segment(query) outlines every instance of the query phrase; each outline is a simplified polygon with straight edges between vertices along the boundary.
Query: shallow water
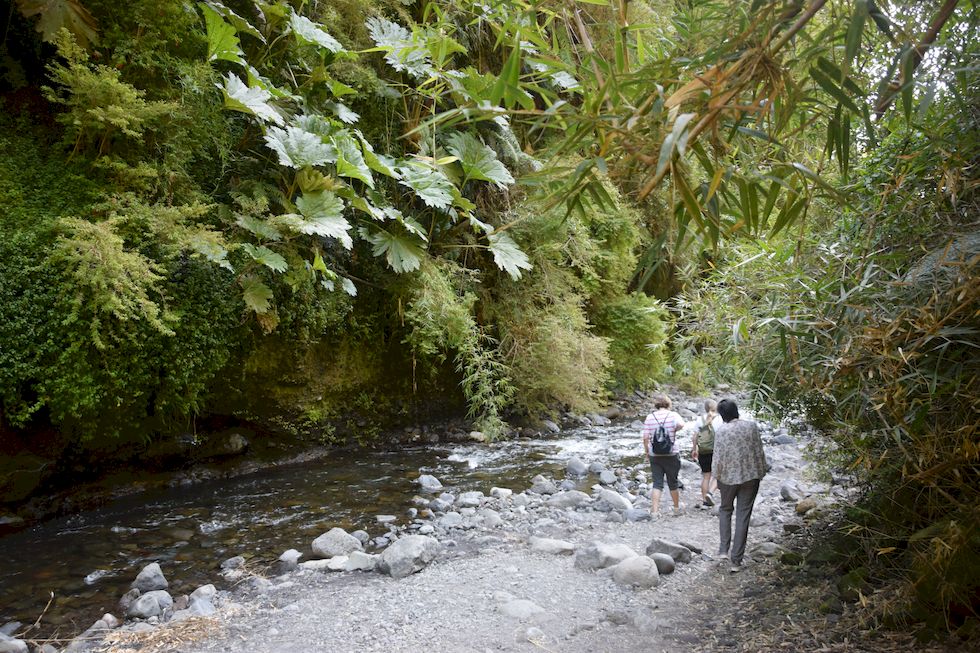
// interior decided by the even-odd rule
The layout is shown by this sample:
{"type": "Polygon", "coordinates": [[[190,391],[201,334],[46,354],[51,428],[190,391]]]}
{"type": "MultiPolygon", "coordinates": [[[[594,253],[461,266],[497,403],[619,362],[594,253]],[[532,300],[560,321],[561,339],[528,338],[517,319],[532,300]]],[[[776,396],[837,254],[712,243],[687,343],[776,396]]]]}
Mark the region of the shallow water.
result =
{"type": "Polygon", "coordinates": [[[246,476],[127,497],[99,509],[40,524],[0,539],[0,624],[13,619],[32,624],[54,595],[39,632],[69,637],[87,627],[105,612],[116,612],[116,604],[144,563],[159,561],[175,596],[217,579],[219,562],[236,555],[246,555],[253,567],[271,563],[286,549],[308,550],[313,538],[333,527],[366,530],[373,538],[388,531],[375,520],[378,514],[398,515],[399,523],[406,523],[420,472],[435,475],[451,493],[478,489],[488,494],[493,485],[523,491],[538,472],[563,479],[566,461],[575,455],[587,464],[595,460],[636,465],[642,460],[638,432],[624,425],[598,429],[574,429],[553,437],[506,441],[493,444],[445,444],[387,452],[345,451],[315,461],[270,469],[246,476]]]}

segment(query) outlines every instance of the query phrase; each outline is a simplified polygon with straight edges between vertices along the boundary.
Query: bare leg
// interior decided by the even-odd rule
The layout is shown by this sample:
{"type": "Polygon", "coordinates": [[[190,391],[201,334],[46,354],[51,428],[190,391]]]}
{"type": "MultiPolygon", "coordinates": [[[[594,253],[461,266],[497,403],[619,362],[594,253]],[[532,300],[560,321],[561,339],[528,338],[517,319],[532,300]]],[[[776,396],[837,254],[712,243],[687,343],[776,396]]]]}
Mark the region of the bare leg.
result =
{"type": "Polygon", "coordinates": [[[710,473],[706,473],[702,475],[701,486],[702,501],[706,500],[708,495],[711,491],[710,487],[711,475],[710,473]]]}
{"type": "Polygon", "coordinates": [[[659,514],[661,494],[662,494],[662,490],[657,489],[653,489],[651,495],[651,512],[655,515],[659,514]]]}
{"type": "Polygon", "coordinates": [[[679,508],[679,490],[670,490],[670,495],[673,502],[673,507],[676,512],[679,508]]]}
{"type": "Polygon", "coordinates": [[[710,477],[709,493],[713,493],[718,488],[718,484],[717,480],[713,475],[709,475],[710,477]]]}

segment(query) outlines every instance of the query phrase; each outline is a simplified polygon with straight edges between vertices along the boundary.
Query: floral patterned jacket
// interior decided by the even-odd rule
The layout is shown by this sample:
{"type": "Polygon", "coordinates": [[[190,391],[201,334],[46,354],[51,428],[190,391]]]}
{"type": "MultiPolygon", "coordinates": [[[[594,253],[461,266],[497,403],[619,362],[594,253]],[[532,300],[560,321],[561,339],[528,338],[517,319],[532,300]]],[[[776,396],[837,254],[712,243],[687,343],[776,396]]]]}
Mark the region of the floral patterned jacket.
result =
{"type": "Polygon", "coordinates": [[[763,478],[769,469],[757,424],[753,421],[736,419],[718,426],[716,432],[712,465],[712,471],[718,482],[728,485],[737,485],[751,480],[763,478]]]}

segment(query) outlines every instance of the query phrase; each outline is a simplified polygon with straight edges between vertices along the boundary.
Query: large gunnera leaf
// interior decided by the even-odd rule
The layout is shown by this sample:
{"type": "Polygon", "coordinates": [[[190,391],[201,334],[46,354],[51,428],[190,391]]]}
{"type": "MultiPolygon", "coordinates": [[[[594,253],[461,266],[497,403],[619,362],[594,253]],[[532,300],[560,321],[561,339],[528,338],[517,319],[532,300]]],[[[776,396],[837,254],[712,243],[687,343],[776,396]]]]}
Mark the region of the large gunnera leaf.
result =
{"type": "Polygon", "coordinates": [[[242,249],[257,262],[276,272],[284,272],[288,267],[286,260],[279,254],[264,246],[255,246],[248,243],[242,244],[242,249]]]}
{"type": "Polygon", "coordinates": [[[235,74],[229,73],[225,80],[224,86],[219,86],[224,95],[226,108],[246,113],[257,117],[261,120],[281,125],[285,122],[283,118],[273,106],[267,102],[271,97],[270,92],[260,87],[249,87],[235,74]]]}
{"type": "Polygon", "coordinates": [[[366,25],[369,33],[377,46],[386,51],[385,58],[386,62],[398,71],[405,71],[419,79],[423,79],[429,76],[433,71],[430,59],[430,55],[425,43],[415,38],[411,31],[395,23],[379,17],[372,17],[367,20],[366,25]]]}
{"type": "Polygon", "coordinates": [[[273,297],[272,291],[268,286],[258,279],[250,276],[241,279],[241,283],[243,290],[243,299],[247,307],[258,314],[263,314],[268,312],[270,308],[270,303],[273,297]]]}
{"type": "Polygon", "coordinates": [[[425,252],[416,238],[410,236],[394,234],[382,229],[362,230],[362,234],[373,246],[373,256],[385,255],[388,264],[395,272],[400,273],[410,272],[418,269],[425,252]]]}
{"type": "Polygon", "coordinates": [[[59,31],[63,28],[68,30],[82,46],[98,42],[97,23],[87,9],[77,0],[17,0],[17,4],[22,14],[28,18],[39,15],[39,20],[36,29],[41,35],[42,40],[53,43],[56,39],[59,31]]]}
{"type": "Polygon", "coordinates": [[[332,53],[336,53],[344,50],[343,46],[327,32],[320,28],[317,24],[306,18],[297,14],[293,13],[290,19],[290,26],[297,39],[301,43],[310,44],[322,47],[332,53]]]}
{"type": "Polygon", "coordinates": [[[344,207],[343,200],[330,191],[322,191],[302,195],[295,203],[303,218],[302,222],[298,226],[300,232],[305,234],[325,236],[339,239],[346,249],[352,249],[352,240],[348,232],[351,226],[343,216],[344,207]]]}
{"type": "Polygon", "coordinates": [[[331,144],[324,143],[321,137],[296,126],[288,126],[284,129],[273,127],[268,130],[264,138],[268,146],[277,153],[280,164],[298,169],[308,166],[315,166],[335,162],[337,158],[337,152],[331,144]]]}
{"type": "Polygon", "coordinates": [[[514,183],[514,178],[498,159],[494,150],[480,142],[474,135],[464,132],[456,132],[447,138],[447,149],[458,158],[459,162],[463,169],[466,179],[471,180],[480,180],[490,182],[501,188],[514,183]]]}
{"type": "Polygon", "coordinates": [[[498,267],[508,273],[512,279],[517,280],[521,278],[521,270],[530,270],[532,266],[527,256],[506,232],[488,235],[489,248],[493,254],[494,260],[498,267]]]}
{"type": "Polygon", "coordinates": [[[452,205],[455,187],[441,171],[420,161],[409,161],[406,165],[398,167],[397,171],[401,176],[400,183],[412,189],[425,204],[434,208],[447,209],[452,205]]]}
{"type": "Polygon", "coordinates": [[[201,3],[200,7],[205,17],[208,52],[208,62],[220,60],[228,61],[244,65],[243,55],[236,32],[235,28],[224,21],[222,17],[215,8],[207,4],[201,3]]]}

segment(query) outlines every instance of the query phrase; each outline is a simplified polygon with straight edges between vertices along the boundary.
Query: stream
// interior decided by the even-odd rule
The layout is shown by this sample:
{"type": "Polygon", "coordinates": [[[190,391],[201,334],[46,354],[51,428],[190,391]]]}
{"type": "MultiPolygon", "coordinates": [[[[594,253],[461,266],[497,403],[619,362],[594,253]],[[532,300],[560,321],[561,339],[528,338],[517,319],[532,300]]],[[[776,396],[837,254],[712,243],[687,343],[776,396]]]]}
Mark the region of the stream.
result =
{"type": "MultiPolygon", "coordinates": [[[[636,464],[642,460],[637,430],[625,424],[602,428],[575,428],[557,435],[518,439],[489,444],[444,444],[390,451],[344,450],[315,461],[273,468],[245,476],[119,498],[100,509],[51,520],[0,539],[0,624],[14,620],[32,624],[52,599],[39,632],[65,637],[77,634],[106,612],[117,613],[116,604],[144,564],[159,561],[175,596],[219,579],[217,566],[230,556],[245,555],[253,569],[262,569],[290,547],[307,552],[313,539],[331,528],[364,529],[374,538],[388,531],[375,517],[385,514],[398,516],[398,524],[409,521],[408,511],[419,488],[415,481],[421,473],[436,475],[449,492],[479,490],[488,493],[493,486],[508,487],[518,492],[530,486],[530,478],[540,473],[563,479],[566,461],[575,455],[587,463],[600,459],[610,464],[636,464]]],[[[593,481],[583,480],[584,490],[593,481]]]]}

